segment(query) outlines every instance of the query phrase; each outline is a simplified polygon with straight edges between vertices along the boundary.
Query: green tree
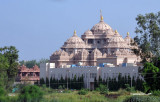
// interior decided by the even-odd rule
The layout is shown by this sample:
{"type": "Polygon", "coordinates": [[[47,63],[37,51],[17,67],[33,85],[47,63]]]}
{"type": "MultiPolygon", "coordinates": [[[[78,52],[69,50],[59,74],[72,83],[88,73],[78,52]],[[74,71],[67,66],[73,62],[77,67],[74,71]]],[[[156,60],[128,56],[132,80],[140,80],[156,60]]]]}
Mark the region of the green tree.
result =
{"type": "Polygon", "coordinates": [[[40,80],[40,84],[42,87],[45,83],[44,78],[41,78],[40,80]]]}
{"type": "Polygon", "coordinates": [[[143,71],[143,75],[145,80],[144,84],[145,90],[149,92],[150,90],[154,90],[153,91],[157,89],[158,86],[159,88],[159,84],[157,83],[159,79],[157,77],[157,73],[159,72],[159,68],[155,66],[151,63],[148,63],[148,62],[144,64],[143,71]]]}
{"type": "Polygon", "coordinates": [[[73,80],[72,78],[72,86],[73,84],[72,88],[74,89],[77,89],[77,76],[75,75],[73,80]]]}
{"type": "Polygon", "coordinates": [[[46,81],[46,86],[49,87],[49,78],[47,76],[46,81]]]}
{"type": "Polygon", "coordinates": [[[1,85],[0,87],[0,102],[7,102],[6,99],[6,95],[7,95],[5,90],[1,85]]]}
{"type": "Polygon", "coordinates": [[[134,31],[138,34],[137,35],[134,39],[137,43],[141,49],[141,51],[138,51],[142,53],[140,54],[143,60],[143,62],[150,61],[152,57],[156,58],[157,59],[160,55],[160,12],[159,12],[155,14],[154,13],[150,13],[143,15],[138,15],[136,18],[137,24],[136,31],[134,31]]]}
{"type": "Polygon", "coordinates": [[[108,94],[109,91],[107,86],[102,84],[100,84],[99,87],[100,94],[108,94]]]}
{"type": "Polygon", "coordinates": [[[94,79],[94,88],[95,90],[98,86],[98,82],[96,76],[94,79]]]}
{"type": "Polygon", "coordinates": [[[5,87],[6,82],[5,84],[6,81],[5,81],[7,77],[7,71],[9,67],[9,64],[7,58],[4,57],[4,55],[0,54],[0,87],[6,88],[5,87]]]}
{"type": "Polygon", "coordinates": [[[135,89],[137,90],[144,91],[144,85],[143,87],[144,80],[139,78],[140,77],[137,77],[136,82],[135,89]]]}
{"type": "Polygon", "coordinates": [[[0,48],[0,52],[3,56],[4,55],[5,58],[7,58],[9,66],[9,68],[7,70],[7,74],[9,78],[14,77],[17,73],[18,69],[17,65],[18,67],[18,62],[17,64],[18,58],[18,50],[13,46],[8,47],[0,48]]]}
{"type": "Polygon", "coordinates": [[[21,93],[19,97],[19,100],[22,102],[40,102],[41,98],[42,100],[43,93],[39,87],[34,85],[30,85],[32,86],[26,86],[22,89],[20,93],[21,93]]]}
{"type": "Polygon", "coordinates": [[[14,82],[14,78],[16,77],[18,70],[18,61],[17,63],[18,59],[18,50],[13,46],[6,47],[6,46],[2,48],[0,48],[0,61],[1,59],[0,66],[0,77],[4,78],[5,80],[5,85],[6,89],[10,89],[13,82],[14,82]]]}

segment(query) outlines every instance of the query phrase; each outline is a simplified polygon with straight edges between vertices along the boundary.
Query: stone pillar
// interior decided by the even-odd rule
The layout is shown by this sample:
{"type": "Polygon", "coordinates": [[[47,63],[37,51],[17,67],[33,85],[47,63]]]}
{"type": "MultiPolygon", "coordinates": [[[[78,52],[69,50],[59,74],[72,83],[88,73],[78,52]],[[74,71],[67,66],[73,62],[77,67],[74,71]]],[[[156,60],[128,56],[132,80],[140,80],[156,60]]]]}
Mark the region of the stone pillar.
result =
{"type": "Polygon", "coordinates": [[[94,38],[93,42],[94,46],[96,44],[96,40],[94,38]]]}
{"type": "Polygon", "coordinates": [[[110,48],[108,48],[108,54],[112,53],[110,52],[110,48]]]}
{"type": "Polygon", "coordinates": [[[75,55],[77,53],[77,49],[75,47],[74,51],[75,55]]]}
{"type": "Polygon", "coordinates": [[[88,39],[87,40],[86,38],[85,43],[88,44],[88,39]]]}

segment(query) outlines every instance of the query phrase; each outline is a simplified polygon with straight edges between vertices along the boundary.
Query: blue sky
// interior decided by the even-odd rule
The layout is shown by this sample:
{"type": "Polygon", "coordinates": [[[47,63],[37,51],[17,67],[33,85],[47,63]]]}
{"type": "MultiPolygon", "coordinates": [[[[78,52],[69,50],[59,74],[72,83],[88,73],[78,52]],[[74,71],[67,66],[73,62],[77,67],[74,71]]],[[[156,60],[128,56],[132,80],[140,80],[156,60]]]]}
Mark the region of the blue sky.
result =
{"type": "Polygon", "coordinates": [[[130,32],[130,36],[134,38],[135,34],[136,21],[135,19],[138,14],[143,14],[152,12],[157,13],[160,9],[160,0],[0,0],[0,47],[14,45],[19,51],[19,60],[29,60],[36,59],[38,60],[42,58],[49,58],[50,55],[61,47],[65,41],[73,35],[73,31],[76,29],[78,36],[81,36],[87,29],[91,29],[93,25],[99,22],[100,18],[100,9],[102,10],[102,14],[105,22],[111,26],[114,30],[117,29],[120,34],[125,37],[127,32],[130,32]]]}

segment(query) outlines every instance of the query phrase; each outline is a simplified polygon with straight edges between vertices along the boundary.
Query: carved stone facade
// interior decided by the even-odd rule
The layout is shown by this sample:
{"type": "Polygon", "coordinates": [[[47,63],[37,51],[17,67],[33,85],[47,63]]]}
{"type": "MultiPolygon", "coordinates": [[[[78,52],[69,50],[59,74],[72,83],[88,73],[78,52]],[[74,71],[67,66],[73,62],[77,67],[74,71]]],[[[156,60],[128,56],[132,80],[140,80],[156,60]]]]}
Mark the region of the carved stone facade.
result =
{"type": "Polygon", "coordinates": [[[110,26],[103,21],[103,17],[101,15],[101,19],[99,23],[94,25],[91,29],[92,30],[87,30],[81,37],[81,38],[77,36],[76,32],[75,30],[73,36],[66,41],[59,51],[55,51],[50,57],[50,61],[51,63],[55,63],[55,65],[57,68],[65,65],[76,64],[80,62],[82,63],[82,66],[95,66],[99,64],[100,63],[111,63],[115,65],[118,65],[124,63],[133,63],[138,64],[136,63],[140,62],[140,57],[135,55],[132,50],[134,48],[139,48],[136,46],[132,46],[130,42],[134,40],[129,37],[129,33],[127,33],[127,35],[124,39],[117,31],[117,30],[114,31],[110,26]]]}

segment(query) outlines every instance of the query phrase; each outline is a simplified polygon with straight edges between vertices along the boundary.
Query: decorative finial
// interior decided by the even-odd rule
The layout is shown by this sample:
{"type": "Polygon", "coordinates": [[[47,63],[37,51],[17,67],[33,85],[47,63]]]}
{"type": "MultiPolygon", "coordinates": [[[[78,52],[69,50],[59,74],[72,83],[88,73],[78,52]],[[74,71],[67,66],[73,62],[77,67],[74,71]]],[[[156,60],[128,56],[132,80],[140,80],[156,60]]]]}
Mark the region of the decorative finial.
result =
{"type": "Polygon", "coordinates": [[[100,9],[100,18],[102,22],[103,20],[102,11],[100,9]]]}
{"type": "Polygon", "coordinates": [[[116,29],[115,31],[116,35],[118,33],[116,29]]]}
{"type": "Polygon", "coordinates": [[[127,32],[127,36],[129,36],[129,32],[127,32]]]}
{"type": "Polygon", "coordinates": [[[76,30],[74,30],[74,35],[72,36],[76,36],[76,30]]]}
{"type": "Polygon", "coordinates": [[[74,30],[74,34],[76,34],[76,30],[74,30]]]}

